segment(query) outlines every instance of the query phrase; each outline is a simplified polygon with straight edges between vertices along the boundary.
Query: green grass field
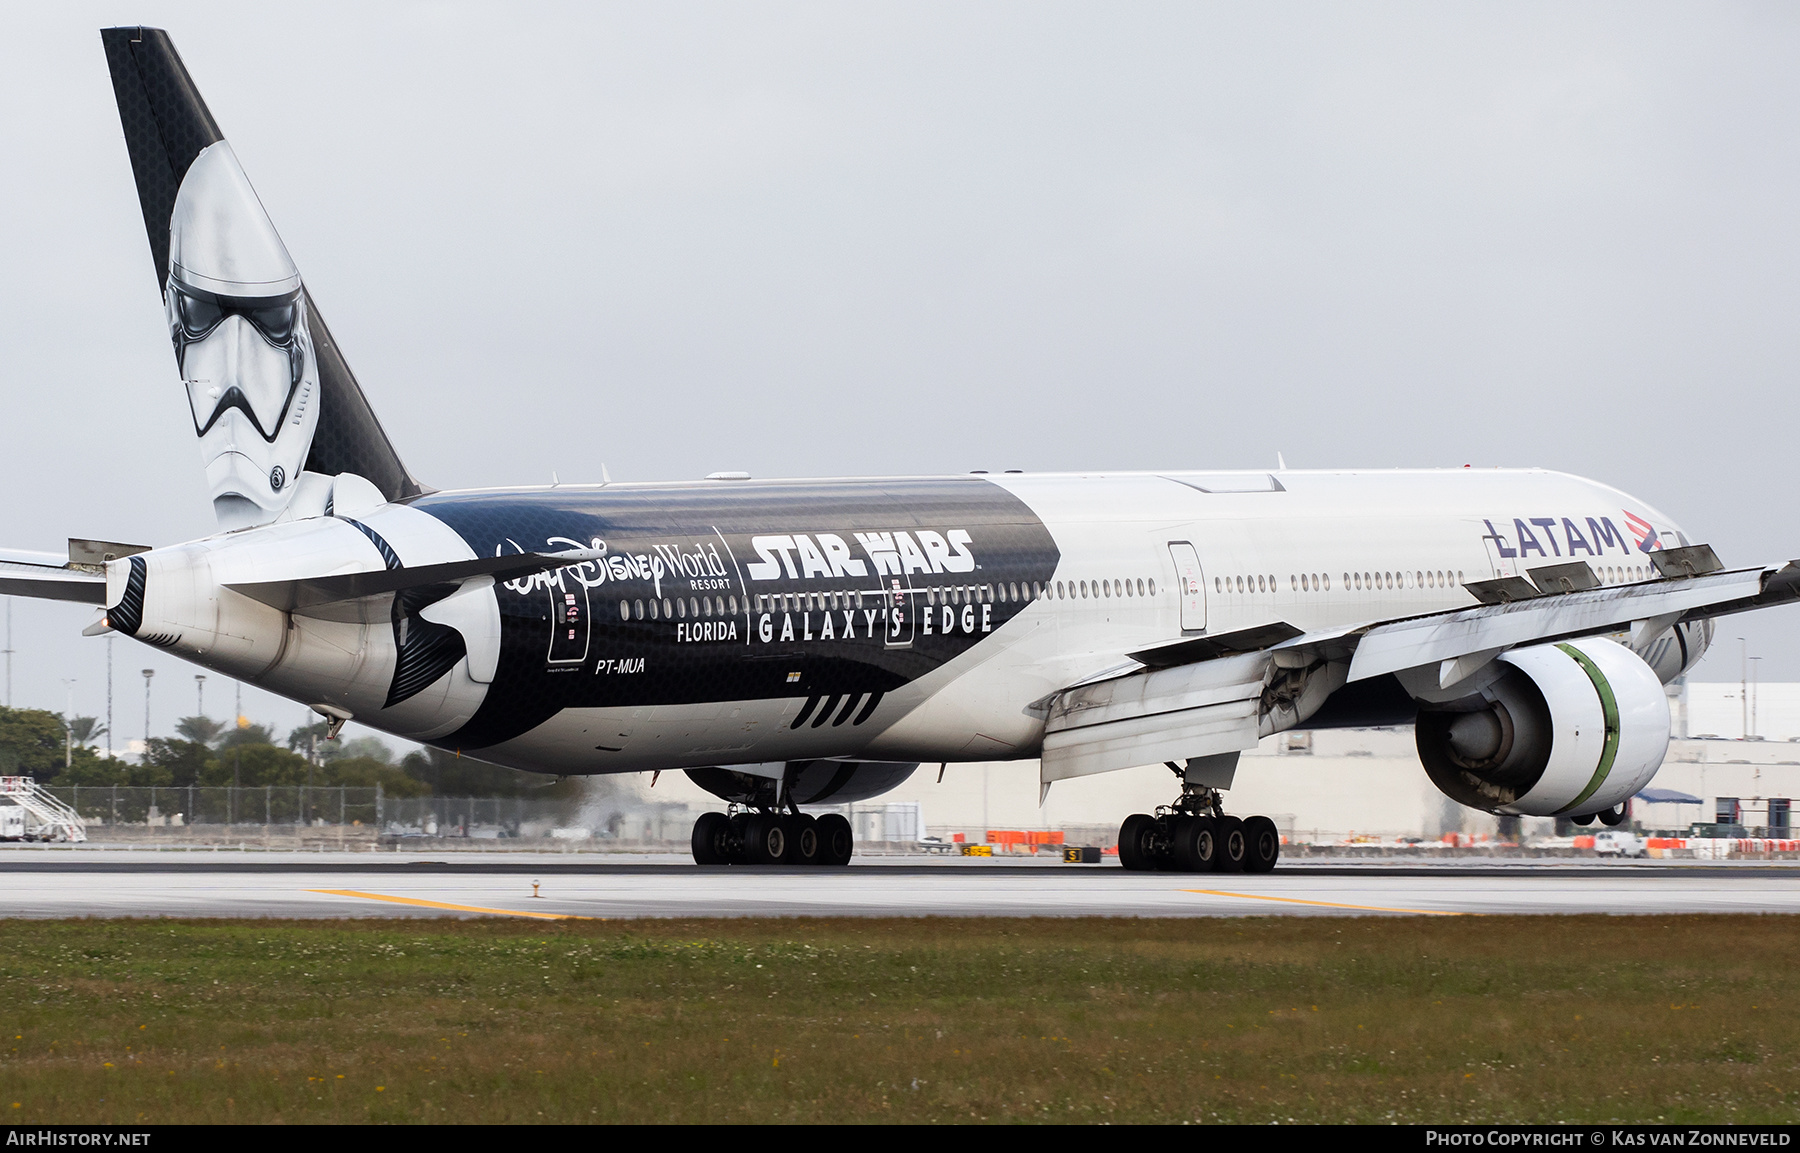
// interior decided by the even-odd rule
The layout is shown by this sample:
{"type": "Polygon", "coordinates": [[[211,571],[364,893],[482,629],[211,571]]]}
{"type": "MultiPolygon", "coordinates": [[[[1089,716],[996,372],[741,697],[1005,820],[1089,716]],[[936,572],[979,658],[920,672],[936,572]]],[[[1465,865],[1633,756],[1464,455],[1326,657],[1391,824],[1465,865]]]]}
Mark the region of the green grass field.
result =
{"type": "Polygon", "coordinates": [[[1800,1115],[1799,918],[1699,917],[1267,918],[1232,920],[750,920],[529,923],[509,920],[288,922],[0,921],[0,971],[6,980],[0,1106],[11,1122],[1056,1121],[1549,1121],[1790,1122],[1800,1115]]]}

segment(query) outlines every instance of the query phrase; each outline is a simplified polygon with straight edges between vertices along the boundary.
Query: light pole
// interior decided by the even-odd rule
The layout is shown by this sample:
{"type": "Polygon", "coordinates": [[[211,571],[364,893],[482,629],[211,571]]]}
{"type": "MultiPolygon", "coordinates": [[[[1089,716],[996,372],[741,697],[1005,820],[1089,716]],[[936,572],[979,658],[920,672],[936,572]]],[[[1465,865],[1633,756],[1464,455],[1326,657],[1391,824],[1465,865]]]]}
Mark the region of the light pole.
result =
{"type": "Polygon", "coordinates": [[[6,707],[10,709],[13,705],[12,686],[12,656],[14,651],[13,642],[12,611],[13,599],[10,595],[7,599],[7,629],[5,653],[6,701],[6,707]]]}
{"type": "Polygon", "coordinates": [[[113,646],[114,636],[110,634],[106,638],[106,678],[107,694],[106,701],[107,741],[108,759],[114,756],[113,704],[113,646]]]}
{"type": "Polygon", "coordinates": [[[205,717],[204,702],[204,684],[207,677],[203,674],[196,674],[194,678],[197,690],[197,716],[205,717]]]}
{"type": "Polygon", "coordinates": [[[72,687],[75,682],[75,678],[62,678],[66,690],[65,721],[65,768],[69,768],[72,764],[72,724],[73,718],[72,695],[72,687]]]}
{"type": "Polygon", "coordinates": [[[144,752],[144,756],[148,756],[148,742],[150,738],[151,681],[155,674],[155,670],[146,668],[142,670],[145,686],[144,752]]]}
{"type": "Polygon", "coordinates": [[[1741,685],[1740,698],[1742,717],[1741,725],[1742,737],[1747,738],[1749,734],[1748,689],[1748,668],[1747,645],[1744,638],[1739,637],[1741,653],[1741,685]]]}
{"type": "Polygon", "coordinates": [[[1749,735],[1753,736],[1757,735],[1758,729],[1756,702],[1759,675],[1759,663],[1761,656],[1749,658],[1751,668],[1750,687],[1751,696],[1749,718],[1749,735]]]}

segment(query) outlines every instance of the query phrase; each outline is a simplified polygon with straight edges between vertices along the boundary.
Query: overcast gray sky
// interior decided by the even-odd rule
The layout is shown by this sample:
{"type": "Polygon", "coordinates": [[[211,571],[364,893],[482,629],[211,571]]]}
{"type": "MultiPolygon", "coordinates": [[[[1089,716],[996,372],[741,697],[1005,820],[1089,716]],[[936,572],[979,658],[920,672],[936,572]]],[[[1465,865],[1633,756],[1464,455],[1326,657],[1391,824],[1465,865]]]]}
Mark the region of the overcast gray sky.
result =
{"type": "MultiPolygon", "coordinates": [[[[0,295],[0,544],[55,549],[68,534],[167,544],[213,528],[96,29],[129,22],[168,27],[402,454],[417,476],[436,487],[549,481],[692,478],[723,468],[764,476],[1102,468],[1325,466],[1541,465],[1603,478],[1664,509],[1733,564],[1800,557],[1800,521],[1787,485],[1800,349],[1800,10],[1789,4],[968,4],[194,5],[151,2],[12,6],[0,51],[0,218],[8,255],[0,295]]],[[[61,709],[67,676],[85,713],[104,707],[104,644],[76,636],[87,611],[18,602],[15,702],[61,709]]],[[[1736,679],[1740,633],[1770,679],[1800,679],[1800,608],[1729,621],[1702,677],[1736,679]]],[[[142,667],[161,669],[153,729],[193,710],[192,668],[132,642],[116,642],[120,732],[142,734],[142,667]]],[[[255,694],[253,714],[290,727],[305,711],[255,694]]]]}

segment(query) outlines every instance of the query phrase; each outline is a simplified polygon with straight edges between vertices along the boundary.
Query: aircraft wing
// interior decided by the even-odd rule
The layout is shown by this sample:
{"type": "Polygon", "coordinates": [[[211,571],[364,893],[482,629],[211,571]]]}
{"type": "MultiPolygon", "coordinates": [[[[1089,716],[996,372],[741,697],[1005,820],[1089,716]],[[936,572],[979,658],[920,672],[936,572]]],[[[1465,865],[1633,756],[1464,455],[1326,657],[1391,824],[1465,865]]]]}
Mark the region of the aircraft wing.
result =
{"type": "Polygon", "coordinates": [[[1535,583],[1515,577],[1468,586],[1493,604],[1309,633],[1281,620],[1222,634],[1182,639],[1128,653],[1131,663],[1057,693],[1046,700],[1042,780],[1047,782],[1165,760],[1212,756],[1252,748],[1262,736],[1301,721],[1346,683],[1430,666],[1442,686],[1455,684],[1509,648],[1632,629],[1634,637],[1652,636],[1677,623],[1800,601],[1800,561],[1723,572],[1704,545],[1653,556],[1662,577],[1621,586],[1603,586],[1581,565],[1534,571],[1535,583]]]}
{"type": "Polygon", "coordinates": [[[1791,564],[1560,593],[1376,625],[1358,639],[1348,678],[1352,681],[1530,644],[1614,631],[1640,621],[1662,621],[1662,628],[1684,619],[1700,619],[1800,599],[1800,564],[1791,564]]]}

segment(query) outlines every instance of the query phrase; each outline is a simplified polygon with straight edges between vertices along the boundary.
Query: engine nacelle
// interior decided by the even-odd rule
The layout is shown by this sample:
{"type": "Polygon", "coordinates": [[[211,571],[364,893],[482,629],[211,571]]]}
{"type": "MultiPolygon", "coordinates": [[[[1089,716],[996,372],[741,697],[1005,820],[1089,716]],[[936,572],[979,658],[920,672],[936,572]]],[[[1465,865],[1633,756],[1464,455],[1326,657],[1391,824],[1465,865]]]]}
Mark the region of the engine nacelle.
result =
{"type": "Polygon", "coordinates": [[[1609,640],[1591,638],[1515,649],[1498,657],[1498,674],[1472,695],[1446,704],[1423,705],[1415,726],[1418,751],[1427,773],[1440,790],[1461,804],[1495,813],[1542,816],[1579,816],[1609,810],[1642,789],[1661,767],[1670,739],[1670,709],[1661,681],[1649,665],[1630,650],[1609,640]]]}
{"type": "Polygon", "coordinates": [[[790,799],[797,804],[842,804],[870,799],[901,785],[918,768],[918,762],[850,762],[812,760],[770,765],[696,768],[685,772],[696,785],[727,802],[768,807],[790,799]],[[779,780],[781,787],[779,799],[776,787],[779,780]]]}

